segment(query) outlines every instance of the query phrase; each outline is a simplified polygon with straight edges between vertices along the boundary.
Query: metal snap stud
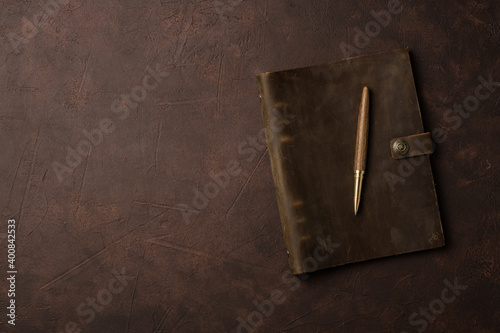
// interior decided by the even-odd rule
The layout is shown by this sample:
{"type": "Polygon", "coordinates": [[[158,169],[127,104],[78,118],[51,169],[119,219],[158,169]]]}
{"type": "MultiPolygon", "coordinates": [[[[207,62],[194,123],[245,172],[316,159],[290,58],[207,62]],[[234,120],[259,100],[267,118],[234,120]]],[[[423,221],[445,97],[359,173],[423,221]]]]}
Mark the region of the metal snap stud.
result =
{"type": "Polygon", "coordinates": [[[400,139],[395,141],[392,148],[393,148],[394,153],[398,154],[399,155],[404,155],[408,153],[410,147],[407,141],[402,139],[400,139]]]}

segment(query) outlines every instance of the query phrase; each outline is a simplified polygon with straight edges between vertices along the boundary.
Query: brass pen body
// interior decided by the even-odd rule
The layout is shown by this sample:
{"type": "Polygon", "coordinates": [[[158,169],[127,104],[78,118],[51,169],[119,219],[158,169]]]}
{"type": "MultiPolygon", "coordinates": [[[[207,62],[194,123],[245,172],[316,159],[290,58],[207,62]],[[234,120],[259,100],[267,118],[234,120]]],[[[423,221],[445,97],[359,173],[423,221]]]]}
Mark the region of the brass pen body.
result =
{"type": "Polygon", "coordinates": [[[354,213],[357,214],[359,208],[363,177],[366,166],[366,162],[369,126],[369,89],[365,86],[363,89],[358,118],[357,128],[356,145],[354,163],[354,177],[355,181],[354,196],[354,213]]]}

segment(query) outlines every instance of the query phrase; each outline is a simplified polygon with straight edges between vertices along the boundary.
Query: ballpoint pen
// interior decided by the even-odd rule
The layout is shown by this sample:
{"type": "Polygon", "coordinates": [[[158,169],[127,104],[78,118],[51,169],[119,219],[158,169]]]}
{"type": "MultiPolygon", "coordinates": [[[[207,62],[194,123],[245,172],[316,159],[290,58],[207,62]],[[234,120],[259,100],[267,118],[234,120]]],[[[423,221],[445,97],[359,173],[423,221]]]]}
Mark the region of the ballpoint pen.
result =
{"type": "Polygon", "coordinates": [[[354,193],[354,214],[357,215],[360,202],[361,193],[363,177],[365,170],[366,164],[367,146],[369,126],[369,89],[365,86],[363,89],[358,118],[356,144],[354,164],[354,178],[355,182],[354,193]]]}

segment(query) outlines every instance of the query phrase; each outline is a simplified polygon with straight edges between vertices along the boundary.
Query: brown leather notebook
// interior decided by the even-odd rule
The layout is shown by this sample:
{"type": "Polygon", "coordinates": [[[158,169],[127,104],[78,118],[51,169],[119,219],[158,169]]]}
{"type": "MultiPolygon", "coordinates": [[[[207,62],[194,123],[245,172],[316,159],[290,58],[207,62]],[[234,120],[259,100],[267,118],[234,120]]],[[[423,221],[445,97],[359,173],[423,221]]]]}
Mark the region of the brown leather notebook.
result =
{"type": "Polygon", "coordinates": [[[357,57],[311,67],[259,74],[257,79],[269,153],[284,236],[289,255],[289,263],[292,273],[299,274],[354,262],[444,246],[444,239],[429,156],[433,151],[432,141],[429,133],[424,133],[408,50],[404,49],[373,55],[357,57]],[[370,88],[370,126],[366,170],[358,216],[353,213],[353,197],[354,187],[353,168],[358,111],[364,85],[370,88]]]}

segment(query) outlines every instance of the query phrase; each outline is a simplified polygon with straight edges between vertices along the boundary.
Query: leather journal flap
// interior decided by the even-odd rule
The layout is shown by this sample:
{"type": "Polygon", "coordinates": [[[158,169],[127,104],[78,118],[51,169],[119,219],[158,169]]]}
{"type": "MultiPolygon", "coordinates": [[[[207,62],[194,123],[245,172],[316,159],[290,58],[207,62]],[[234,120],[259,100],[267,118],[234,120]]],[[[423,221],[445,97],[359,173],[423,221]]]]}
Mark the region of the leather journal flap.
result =
{"type": "Polygon", "coordinates": [[[394,159],[401,159],[418,156],[432,154],[434,151],[434,147],[432,139],[430,132],[425,132],[427,133],[423,133],[409,136],[394,138],[390,141],[391,154],[394,159]]]}

